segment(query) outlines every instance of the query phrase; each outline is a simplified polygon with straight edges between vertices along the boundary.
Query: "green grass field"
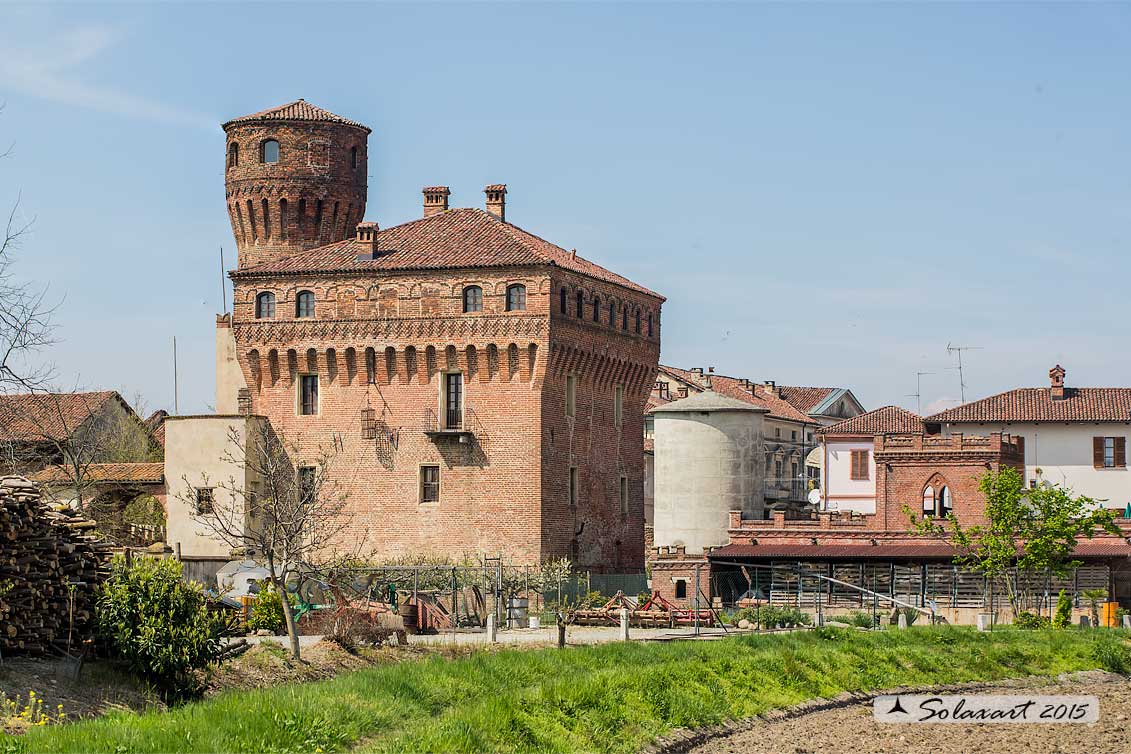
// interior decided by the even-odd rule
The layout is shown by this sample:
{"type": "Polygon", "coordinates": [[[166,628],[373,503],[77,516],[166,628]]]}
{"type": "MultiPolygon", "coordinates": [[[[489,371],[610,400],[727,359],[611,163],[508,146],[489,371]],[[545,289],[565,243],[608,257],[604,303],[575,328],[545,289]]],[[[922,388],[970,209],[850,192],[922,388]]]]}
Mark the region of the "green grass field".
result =
{"type": "Polygon", "coordinates": [[[1131,666],[1129,644],[1114,631],[997,631],[981,634],[961,628],[914,628],[907,631],[859,632],[835,629],[763,636],[752,635],[711,642],[633,643],[554,650],[480,652],[464,659],[411,661],[354,672],[326,681],[223,694],[165,712],[112,714],[96,720],[34,729],[25,735],[0,738],[0,753],[64,752],[329,752],[355,749],[366,752],[596,752],[634,752],[674,727],[700,727],[846,691],[1042,675],[1099,667],[1126,672],[1131,666]]]}

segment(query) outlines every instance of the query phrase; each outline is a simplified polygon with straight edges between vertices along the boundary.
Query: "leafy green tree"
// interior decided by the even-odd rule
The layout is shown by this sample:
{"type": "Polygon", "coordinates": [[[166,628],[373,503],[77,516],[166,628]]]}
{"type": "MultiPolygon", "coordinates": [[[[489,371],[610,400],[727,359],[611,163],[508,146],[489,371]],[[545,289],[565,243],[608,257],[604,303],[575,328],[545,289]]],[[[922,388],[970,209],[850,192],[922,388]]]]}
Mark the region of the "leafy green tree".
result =
{"type": "Polygon", "coordinates": [[[1119,530],[1114,523],[1116,512],[1102,507],[1101,502],[1085,496],[1075,496],[1064,486],[1043,484],[1027,489],[1021,474],[1010,466],[987,474],[979,481],[979,488],[986,499],[985,515],[989,524],[962,525],[952,513],[943,523],[919,518],[905,508],[918,532],[940,537],[951,543],[958,551],[954,562],[978,571],[1000,586],[1007,596],[1015,620],[1030,602],[1029,585],[1040,581],[1030,576],[1063,577],[1082,563],[1073,557],[1079,538],[1090,538],[1102,531],[1118,534],[1119,530]],[[1012,578],[1014,567],[1019,578],[1012,578]]]}
{"type": "Polygon", "coordinates": [[[128,562],[119,555],[112,562],[110,575],[99,590],[96,606],[97,633],[114,656],[122,660],[137,674],[154,685],[167,701],[177,701],[193,695],[198,689],[194,671],[218,659],[222,649],[221,639],[227,625],[222,615],[210,611],[201,588],[184,580],[181,562],[140,557],[128,562]]]}
{"type": "Polygon", "coordinates": [[[1064,589],[1061,589],[1058,596],[1054,615],[1052,621],[1052,627],[1058,629],[1063,629],[1068,627],[1071,622],[1072,600],[1064,589]]]}

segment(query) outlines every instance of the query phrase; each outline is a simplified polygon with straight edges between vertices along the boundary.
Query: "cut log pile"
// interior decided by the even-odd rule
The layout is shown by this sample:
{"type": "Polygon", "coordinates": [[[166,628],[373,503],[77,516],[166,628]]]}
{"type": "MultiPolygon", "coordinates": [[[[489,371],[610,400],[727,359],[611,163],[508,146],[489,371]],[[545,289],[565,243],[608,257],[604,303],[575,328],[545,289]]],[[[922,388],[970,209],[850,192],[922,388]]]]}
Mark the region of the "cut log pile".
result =
{"type": "Polygon", "coordinates": [[[109,573],[109,547],[93,536],[94,522],[76,516],[64,506],[45,502],[35,484],[22,477],[0,477],[0,656],[38,655],[65,650],[69,640],[75,652],[92,635],[96,589],[109,573]]]}

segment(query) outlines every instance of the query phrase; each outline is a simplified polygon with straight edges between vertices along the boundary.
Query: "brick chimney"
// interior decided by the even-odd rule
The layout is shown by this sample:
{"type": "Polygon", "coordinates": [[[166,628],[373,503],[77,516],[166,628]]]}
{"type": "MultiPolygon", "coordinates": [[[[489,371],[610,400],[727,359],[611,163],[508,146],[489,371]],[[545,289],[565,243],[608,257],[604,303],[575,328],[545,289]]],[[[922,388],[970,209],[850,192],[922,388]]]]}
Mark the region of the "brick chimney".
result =
{"type": "Polygon", "coordinates": [[[1051,387],[1050,396],[1052,400],[1063,400],[1065,397],[1065,388],[1064,386],[1066,371],[1063,367],[1058,364],[1049,371],[1051,387]]]}
{"type": "Polygon", "coordinates": [[[505,222],[505,198],[507,191],[505,184],[492,184],[485,187],[484,191],[486,195],[486,211],[505,222]]]}
{"type": "Polygon", "coordinates": [[[423,216],[427,218],[445,211],[449,210],[449,201],[450,191],[448,186],[430,186],[423,189],[424,200],[423,209],[423,216]]]}
{"type": "Polygon", "coordinates": [[[766,393],[774,396],[778,396],[779,394],[775,381],[771,380],[766,380],[764,384],[765,391],[766,393]]]}
{"type": "Polygon", "coordinates": [[[377,222],[360,222],[356,227],[356,241],[364,247],[363,251],[358,255],[358,259],[373,259],[377,257],[378,247],[378,235],[379,227],[377,222]]]}

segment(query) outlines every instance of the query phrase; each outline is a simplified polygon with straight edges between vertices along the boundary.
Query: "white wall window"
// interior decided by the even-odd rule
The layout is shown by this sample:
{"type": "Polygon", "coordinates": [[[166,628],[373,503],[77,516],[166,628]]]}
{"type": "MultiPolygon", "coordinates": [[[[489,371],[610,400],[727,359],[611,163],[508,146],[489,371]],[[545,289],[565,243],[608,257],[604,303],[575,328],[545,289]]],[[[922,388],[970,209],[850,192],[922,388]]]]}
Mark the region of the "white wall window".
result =
{"type": "Polygon", "coordinates": [[[1093,446],[1094,464],[1095,468],[1126,468],[1126,438],[1121,436],[1113,436],[1111,437],[1093,437],[1093,446]]]}
{"type": "Polygon", "coordinates": [[[211,514],[214,509],[214,492],[213,488],[207,487],[195,488],[195,503],[196,513],[202,515],[211,514]]]}

